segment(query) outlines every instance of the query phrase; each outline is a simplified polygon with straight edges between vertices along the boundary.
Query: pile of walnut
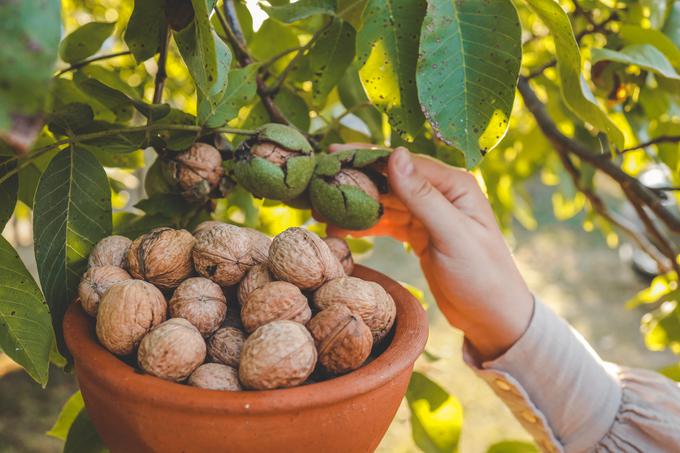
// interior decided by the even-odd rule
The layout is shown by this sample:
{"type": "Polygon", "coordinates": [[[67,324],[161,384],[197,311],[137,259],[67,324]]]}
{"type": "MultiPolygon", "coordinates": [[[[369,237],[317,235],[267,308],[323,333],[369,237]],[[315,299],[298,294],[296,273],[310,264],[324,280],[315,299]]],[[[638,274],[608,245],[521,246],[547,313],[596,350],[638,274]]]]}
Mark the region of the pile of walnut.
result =
{"type": "Polygon", "coordinates": [[[215,390],[268,389],[291,387],[349,372],[363,365],[375,347],[387,336],[394,322],[396,311],[393,299],[380,285],[350,276],[354,265],[350,251],[344,240],[337,238],[320,238],[314,233],[301,228],[291,228],[272,239],[257,231],[208,220],[197,227],[193,235],[185,230],[157,228],[133,241],[120,236],[106,237],[94,247],[79,288],[80,301],[84,310],[96,319],[96,334],[102,345],[118,356],[136,356],[138,365],[144,372],[164,379],[215,390]]]}

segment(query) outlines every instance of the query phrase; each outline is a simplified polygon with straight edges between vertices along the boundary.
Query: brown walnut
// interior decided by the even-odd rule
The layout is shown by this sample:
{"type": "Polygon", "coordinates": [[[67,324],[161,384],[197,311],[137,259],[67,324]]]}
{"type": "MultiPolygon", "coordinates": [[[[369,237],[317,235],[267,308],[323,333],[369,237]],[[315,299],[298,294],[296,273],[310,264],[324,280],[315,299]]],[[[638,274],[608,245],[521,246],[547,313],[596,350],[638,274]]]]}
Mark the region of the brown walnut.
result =
{"type": "Polygon", "coordinates": [[[370,330],[358,315],[354,314],[346,306],[337,304],[321,311],[310,320],[307,327],[315,341],[318,353],[319,363],[328,371],[335,374],[341,374],[359,368],[369,356],[373,345],[373,338],[370,330]]]}
{"type": "Polygon", "coordinates": [[[224,327],[217,330],[208,341],[208,356],[212,361],[222,363],[229,366],[237,368],[239,365],[242,347],[246,339],[245,335],[241,330],[234,327],[224,327]]]}
{"type": "Polygon", "coordinates": [[[214,147],[205,143],[195,143],[187,150],[178,154],[175,158],[175,177],[181,189],[191,198],[201,198],[208,195],[219,186],[220,182],[224,175],[224,169],[222,166],[222,158],[218,150],[214,147]]]}
{"type": "Polygon", "coordinates": [[[230,286],[239,282],[250,268],[256,264],[251,254],[252,242],[252,236],[242,228],[228,224],[220,224],[198,233],[193,253],[193,259],[196,270],[203,276],[210,279],[221,286],[230,286]]]}
{"type": "Polygon", "coordinates": [[[378,188],[375,184],[364,172],[354,169],[346,168],[341,170],[333,179],[333,183],[340,185],[348,185],[357,187],[379,203],[380,200],[380,193],[378,188]]]}
{"type": "Polygon", "coordinates": [[[266,263],[262,263],[254,266],[249,270],[239,284],[237,295],[238,302],[243,305],[249,294],[256,289],[261,287],[267,283],[274,281],[266,263]]]}
{"type": "Polygon", "coordinates": [[[251,249],[251,255],[254,261],[258,263],[265,263],[268,259],[269,251],[272,241],[270,237],[255,229],[249,228],[245,228],[245,230],[251,237],[252,242],[251,249]]]}
{"type": "Polygon", "coordinates": [[[96,333],[99,340],[109,351],[119,355],[126,355],[133,352],[143,337],[154,327],[158,325],[166,319],[167,304],[163,295],[156,287],[149,283],[141,280],[125,280],[111,286],[101,299],[99,305],[96,324],[96,333]]]}
{"type": "Polygon", "coordinates": [[[318,309],[323,310],[335,304],[342,304],[359,316],[370,329],[373,335],[374,344],[378,344],[389,332],[394,322],[396,315],[396,307],[392,298],[379,284],[352,277],[344,277],[330,281],[317,290],[313,295],[314,304],[318,309]]]}
{"type": "Polygon", "coordinates": [[[346,275],[352,275],[354,268],[354,260],[349,246],[345,240],[339,237],[330,236],[322,239],[328,246],[332,252],[340,262],[346,275]]]}
{"type": "Polygon", "coordinates": [[[226,315],[227,309],[226,298],[220,286],[208,279],[201,277],[192,277],[181,283],[177,288],[168,303],[171,318],[184,318],[193,324],[205,338],[219,328],[226,315]]]}
{"type": "Polygon", "coordinates": [[[238,377],[238,370],[232,367],[216,363],[207,363],[198,367],[190,376],[187,383],[192,386],[211,390],[232,391],[241,391],[241,386],[238,377]]]}
{"type": "Polygon", "coordinates": [[[266,141],[255,144],[250,150],[252,155],[263,158],[276,165],[281,167],[292,157],[300,156],[299,152],[287,149],[275,143],[266,141]]]}
{"type": "Polygon", "coordinates": [[[250,293],[241,309],[241,319],[246,331],[251,333],[264,324],[277,320],[289,320],[304,324],[311,319],[311,311],[307,299],[295,285],[281,281],[275,281],[266,284],[250,293]]]}
{"type": "Polygon", "coordinates": [[[176,230],[171,228],[161,227],[152,230],[148,233],[141,236],[133,241],[128,253],[128,270],[133,277],[145,280],[164,290],[175,288],[193,273],[193,266],[191,258],[191,254],[195,241],[194,237],[186,230],[176,230]]]}
{"type": "Polygon", "coordinates": [[[125,269],[127,265],[127,254],[132,242],[131,240],[122,236],[115,235],[102,238],[93,248],[90,254],[88,262],[90,267],[107,266],[107,265],[116,266],[125,269]]]}
{"type": "Polygon", "coordinates": [[[224,222],[213,220],[207,220],[200,223],[194,228],[193,233],[194,236],[198,236],[201,232],[209,229],[217,225],[224,224],[224,222]]]}
{"type": "Polygon", "coordinates": [[[305,327],[301,324],[291,321],[283,320],[269,323],[256,330],[246,341],[243,347],[239,369],[239,377],[242,384],[248,388],[261,390],[296,386],[304,382],[314,369],[316,362],[317,354],[313,339],[305,327]]]}
{"type": "Polygon", "coordinates": [[[203,363],[206,355],[206,344],[199,331],[188,321],[182,318],[173,318],[162,323],[145,335],[140,344],[137,357],[140,367],[147,373],[163,379],[180,382],[184,380],[198,367],[203,363]]]}
{"type": "Polygon", "coordinates": [[[82,308],[92,317],[96,317],[100,300],[103,295],[112,285],[121,281],[133,279],[124,269],[119,267],[110,265],[95,267],[90,268],[83,276],[79,285],[79,296],[82,308]]]}
{"type": "Polygon", "coordinates": [[[274,238],[269,253],[269,267],[272,273],[280,280],[289,282],[302,289],[316,289],[328,280],[344,276],[344,272],[340,263],[323,240],[318,237],[315,233],[301,228],[289,228],[274,238]]]}

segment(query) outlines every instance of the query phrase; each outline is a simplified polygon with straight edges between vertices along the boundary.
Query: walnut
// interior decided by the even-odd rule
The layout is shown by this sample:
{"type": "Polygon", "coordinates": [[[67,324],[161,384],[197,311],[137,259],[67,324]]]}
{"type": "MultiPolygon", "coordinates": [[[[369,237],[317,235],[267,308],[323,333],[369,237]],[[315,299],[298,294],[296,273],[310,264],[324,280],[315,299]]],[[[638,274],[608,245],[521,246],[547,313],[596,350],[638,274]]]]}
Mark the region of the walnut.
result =
{"type": "Polygon", "coordinates": [[[163,379],[180,382],[184,380],[198,367],[203,363],[206,355],[206,344],[198,329],[185,319],[181,318],[173,318],[162,323],[145,335],[140,344],[137,357],[140,367],[147,373],[163,379]]]}
{"type": "Polygon", "coordinates": [[[318,359],[320,364],[331,373],[340,374],[353,370],[361,366],[370,354],[373,344],[373,338],[370,330],[358,315],[351,312],[346,306],[338,304],[321,311],[310,320],[307,327],[315,341],[318,353],[318,359]]]}
{"type": "Polygon", "coordinates": [[[242,228],[228,224],[221,224],[200,232],[197,236],[196,244],[193,251],[193,259],[196,270],[203,276],[212,280],[221,286],[229,286],[238,283],[249,269],[256,264],[251,255],[252,236],[242,228]]]}
{"type": "Polygon", "coordinates": [[[226,315],[227,309],[226,298],[220,286],[208,279],[201,277],[193,277],[186,280],[179,285],[168,303],[171,317],[188,319],[201,333],[205,338],[219,328],[226,315]]]}
{"type": "Polygon", "coordinates": [[[101,299],[99,305],[96,324],[96,333],[99,340],[109,351],[119,355],[126,355],[132,353],[146,333],[166,319],[167,304],[163,295],[154,285],[140,280],[125,280],[111,286],[101,299]]]}
{"type": "Polygon", "coordinates": [[[190,376],[187,383],[192,386],[211,390],[232,391],[241,391],[241,386],[238,380],[238,372],[235,368],[221,364],[215,363],[207,363],[198,367],[190,376]]]}
{"type": "Polygon", "coordinates": [[[241,309],[241,319],[246,331],[251,333],[264,324],[277,320],[289,320],[304,324],[311,319],[311,311],[307,299],[295,285],[281,281],[275,281],[266,284],[250,293],[241,309]]]}
{"type": "Polygon", "coordinates": [[[196,236],[201,233],[201,232],[209,229],[217,225],[225,224],[224,223],[224,222],[213,220],[207,220],[200,223],[195,227],[193,231],[193,235],[196,236]]]}
{"type": "Polygon", "coordinates": [[[350,275],[353,273],[354,267],[354,262],[352,254],[348,244],[344,239],[337,237],[330,236],[322,239],[327,244],[331,251],[341,263],[345,274],[350,275]]]}
{"type": "Polygon", "coordinates": [[[229,366],[237,368],[239,366],[241,351],[246,338],[245,334],[239,329],[232,327],[224,327],[217,330],[208,341],[208,355],[211,360],[215,362],[219,362],[229,366]]]}
{"type": "Polygon", "coordinates": [[[239,369],[239,378],[244,387],[261,390],[296,386],[304,382],[314,369],[316,362],[317,354],[313,339],[307,330],[302,324],[285,320],[271,322],[257,329],[246,341],[243,347],[239,369]]]}
{"type": "Polygon", "coordinates": [[[256,289],[261,287],[267,283],[274,281],[266,263],[262,263],[252,267],[240,282],[237,293],[237,298],[240,304],[243,305],[249,294],[256,289]]]}
{"type": "Polygon", "coordinates": [[[131,240],[122,236],[115,235],[102,238],[93,248],[89,257],[89,267],[94,267],[110,265],[122,268],[126,268],[127,264],[127,254],[132,242],[131,240]]]}
{"type": "Polygon", "coordinates": [[[174,168],[175,172],[174,176],[185,196],[190,200],[201,199],[206,197],[219,186],[224,174],[224,169],[222,166],[222,158],[219,151],[211,145],[204,143],[194,143],[189,149],[177,155],[174,160],[174,168]]]}
{"type": "Polygon", "coordinates": [[[121,281],[133,279],[126,271],[119,267],[110,265],[95,267],[90,268],[83,276],[79,285],[79,296],[82,308],[92,317],[96,317],[100,300],[102,296],[112,285],[121,281]]]}
{"type": "Polygon", "coordinates": [[[289,228],[274,238],[269,253],[269,267],[272,273],[280,280],[287,281],[302,289],[316,289],[325,282],[334,278],[344,276],[344,272],[340,263],[326,244],[313,232],[300,228],[289,228]]]}
{"type": "Polygon", "coordinates": [[[328,282],[315,292],[313,298],[315,306],[321,310],[336,304],[344,305],[360,317],[370,329],[373,335],[374,344],[378,344],[389,332],[394,322],[396,314],[396,306],[391,296],[377,283],[366,281],[353,277],[343,277],[328,282]]]}
{"type": "Polygon", "coordinates": [[[363,172],[359,170],[346,168],[341,170],[335,177],[334,184],[339,185],[345,185],[357,187],[378,203],[380,199],[380,193],[374,182],[363,172]]]}
{"type": "Polygon", "coordinates": [[[265,263],[268,259],[269,251],[272,241],[270,237],[259,231],[251,228],[245,228],[245,231],[251,236],[252,242],[251,255],[254,261],[258,263],[265,263]]]}
{"type": "Polygon", "coordinates": [[[176,230],[171,228],[164,227],[154,229],[136,239],[132,244],[127,255],[129,272],[133,277],[145,280],[164,290],[175,288],[193,273],[193,266],[191,258],[191,254],[195,241],[194,237],[186,230],[176,230]]]}

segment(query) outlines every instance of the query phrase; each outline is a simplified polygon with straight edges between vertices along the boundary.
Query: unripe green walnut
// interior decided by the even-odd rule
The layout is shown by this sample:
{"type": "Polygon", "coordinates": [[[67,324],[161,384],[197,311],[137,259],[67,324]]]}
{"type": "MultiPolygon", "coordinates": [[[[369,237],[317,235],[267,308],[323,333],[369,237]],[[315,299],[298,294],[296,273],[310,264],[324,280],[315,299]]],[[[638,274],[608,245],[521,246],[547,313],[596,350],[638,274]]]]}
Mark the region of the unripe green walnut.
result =
{"type": "Polygon", "coordinates": [[[389,151],[383,150],[348,150],[342,152],[323,156],[319,160],[309,187],[309,194],[313,208],[327,221],[342,228],[353,230],[360,230],[369,228],[377,223],[383,212],[383,208],[379,200],[380,192],[377,185],[367,173],[376,174],[369,167],[388,155],[389,151]]]}
{"type": "Polygon", "coordinates": [[[255,196],[259,197],[285,201],[297,197],[304,192],[308,185],[314,169],[315,160],[312,147],[302,134],[295,129],[281,124],[267,124],[259,128],[255,136],[243,142],[236,152],[236,163],[234,167],[234,175],[238,182],[255,196]]]}

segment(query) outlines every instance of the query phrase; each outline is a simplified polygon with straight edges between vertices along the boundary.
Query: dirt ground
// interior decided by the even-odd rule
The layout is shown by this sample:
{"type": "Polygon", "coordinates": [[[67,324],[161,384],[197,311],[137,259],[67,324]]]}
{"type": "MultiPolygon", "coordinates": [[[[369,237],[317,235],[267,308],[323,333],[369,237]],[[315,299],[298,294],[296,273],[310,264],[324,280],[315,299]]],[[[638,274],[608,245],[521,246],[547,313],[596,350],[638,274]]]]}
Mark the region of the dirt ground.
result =
{"type": "MultiPolygon", "coordinates": [[[[608,249],[597,235],[585,233],[576,228],[555,225],[536,232],[522,234],[516,239],[515,255],[524,275],[535,294],[573,324],[605,359],[629,366],[656,368],[672,362],[672,355],[664,353],[651,353],[645,349],[639,331],[639,321],[642,311],[629,311],[624,308],[624,301],[644,286],[627,265],[621,262],[616,251],[608,249]]],[[[530,438],[492,392],[462,362],[460,350],[462,336],[448,326],[428,293],[426,298],[430,305],[429,314],[431,327],[427,350],[442,358],[433,364],[420,359],[416,367],[458,397],[464,407],[465,417],[460,448],[461,453],[484,453],[488,445],[501,440],[530,438]]],[[[76,388],[74,379],[58,370],[53,369],[48,390],[42,390],[22,372],[12,373],[0,379],[0,452],[56,452],[61,450],[61,443],[44,435],[55,419],[61,406],[76,388]]],[[[387,239],[378,239],[374,251],[361,259],[362,263],[380,270],[397,279],[425,289],[425,282],[419,270],[416,259],[406,253],[401,245],[387,239]]],[[[385,453],[418,452],[411,439],[408,409],[403,404],[378,450],[385,453]]]]}

